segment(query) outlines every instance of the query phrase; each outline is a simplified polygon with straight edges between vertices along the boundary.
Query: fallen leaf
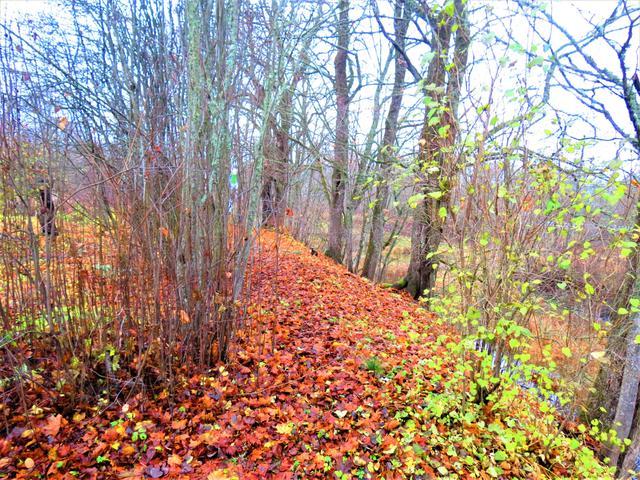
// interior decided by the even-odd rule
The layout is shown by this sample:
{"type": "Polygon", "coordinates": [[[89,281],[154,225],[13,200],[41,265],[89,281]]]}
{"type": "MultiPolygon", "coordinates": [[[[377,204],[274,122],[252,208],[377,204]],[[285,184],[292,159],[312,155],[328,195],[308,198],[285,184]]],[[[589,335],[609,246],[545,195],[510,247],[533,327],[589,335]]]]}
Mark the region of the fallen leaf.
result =
{"type": "Polygon", "coordinates": [[[59,433],[61,426],[62,419],[62,415],[59,414],[54,416],[49,416],[47,419],[46,425],[41,429],[44,434],[54,437],[59,433]]]}
{"type": "Polygon", "coordinates": [[[33,459],[29,457],[24,462],[24,466],[28,469],[30,470],[34,468],[35,464],[34,460],[33,459]]]}
{"type": "Polygon", "coordinates": [[[235,477],[233,477],[229,476],[225,471],[226,470],[217,470],[208,474],[207,479],[208,480],[230,480],[235,477]]]}
{"type": "Polygon", "coordinates": [[[145,471],[146,475],[152,478],[159,478],[163,477],[166,473],[167,472],[163,469],[158,467],[148,467],[145,471]]]}
{"type": "Polygon", "coordinates": [[[276,426],[276,431],[281,434],[288,435],[292,433],[294,426],[293,422],[290,422],[286,423],[280,424],[276,426]]]}
{"type": "Polygon", "coordinates": [[[175,430],[181,430],[185,428],[186,426],[187,420],[185,419],[181,420],[178,420],[172,421],[171,426],[172,429],[175,430]]]}

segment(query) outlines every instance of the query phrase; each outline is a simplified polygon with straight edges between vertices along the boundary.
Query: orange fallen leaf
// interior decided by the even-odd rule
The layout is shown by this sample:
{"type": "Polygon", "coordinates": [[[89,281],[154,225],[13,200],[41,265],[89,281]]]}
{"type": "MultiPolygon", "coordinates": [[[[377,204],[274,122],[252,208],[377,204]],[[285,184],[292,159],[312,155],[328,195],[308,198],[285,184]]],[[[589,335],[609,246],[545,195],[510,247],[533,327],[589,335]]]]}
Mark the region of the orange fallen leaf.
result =
{"type": "Polygon", "coordinates": [[[225,474],[225,470],[217,470],[208,474],[207,479],[208,480],[230,480],[235,477],[229,476],[226,472],[225,474]]]}
{"type": "Polygon", "coordinates": [[[63,420],[62,415],[59,414],[54,416],[49,416],[47,419],[46,425],[41,429],[44,434],[54,437],[59,433],[61,426],[63,420]]]}
{"type": "Polygon", "coordinates": [[[171,426],[172,429],[175,430],[181,430],[185,428],[186,426],[187,420],[185,419],[181,420],[178,420],[172,421],[171,426]]]}

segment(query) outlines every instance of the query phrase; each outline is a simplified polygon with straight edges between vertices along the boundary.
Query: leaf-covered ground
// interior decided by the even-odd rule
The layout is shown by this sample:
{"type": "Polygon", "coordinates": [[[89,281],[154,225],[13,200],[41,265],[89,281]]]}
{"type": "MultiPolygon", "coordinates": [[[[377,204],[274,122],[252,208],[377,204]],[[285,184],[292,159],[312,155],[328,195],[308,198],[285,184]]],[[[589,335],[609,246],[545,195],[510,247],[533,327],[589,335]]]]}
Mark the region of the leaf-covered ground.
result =
{"type": "MultiPolygon", "coordinates": [[[[434,414],[427,400],[440,391],[450,367],[445,347],[435,339],[448,332],[410,298],[376,286],[352,274],[321,255],[313,257],[305,246],[285,238],[264,232],[251,277],[251,319],[241,331],[230,363],[206,375],[186,378],[172,405],[167,391],[153,398],[138,396],[97,415],[90,410],[59,414],[52,401],[33,406],[31,419],[13,417],[9,436],[0,439],[0,477],[33,478],[202,478],[214,479],[411,478],[539,478],[543,476],[571,476],[571,455],[554,462],[552,448],[545,447],[546,460],[535,438],[530,439],[531,456],[505,454],[500,435],[505,419],[494,418],[489,410],[482,422],[458,422],[454,430],[434,414]],[[438,359],[439,370],[426,366],[429,359],[438,359]]],[[[523,433],[535,429],[536,412],[521,415],[523,433]]]]}

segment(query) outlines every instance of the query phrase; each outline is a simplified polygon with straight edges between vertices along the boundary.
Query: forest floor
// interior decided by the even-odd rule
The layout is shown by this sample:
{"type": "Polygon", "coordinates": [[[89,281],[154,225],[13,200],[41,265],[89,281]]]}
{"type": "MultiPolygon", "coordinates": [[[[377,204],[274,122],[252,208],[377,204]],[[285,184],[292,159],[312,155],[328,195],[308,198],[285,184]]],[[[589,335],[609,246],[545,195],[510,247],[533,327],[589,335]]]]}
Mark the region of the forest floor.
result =
{"type": "Polygon", "coordinates": [[[191,478],[216,479],[399,478],[538,478],[563,474],[564,464],[541,466],[531,457],[505,455],[498,431],[503,419],[493,417],[489,408],[483,421],[462,421],[453,429],[429,412],[426,395],[439,392],[452,367],[442,340],[456,335],[434,321],[434,317],[406,295],[373,285],[289,238],[264,231],[257,250],[251,277],[250,321],[240,331],[229,363],[205,376],[186,377],[172,404],[164,394],[149,399],[139,395],[97,416],[81,411],[65,416],[43,408],[28,425],[14,426],[7,438],[0,438],[0,478],[191,478]],[[425,367],[425,360],[439,358],[440,371],[425,367]],[[480,453],[471,462],[470,439],[480,453]]]}

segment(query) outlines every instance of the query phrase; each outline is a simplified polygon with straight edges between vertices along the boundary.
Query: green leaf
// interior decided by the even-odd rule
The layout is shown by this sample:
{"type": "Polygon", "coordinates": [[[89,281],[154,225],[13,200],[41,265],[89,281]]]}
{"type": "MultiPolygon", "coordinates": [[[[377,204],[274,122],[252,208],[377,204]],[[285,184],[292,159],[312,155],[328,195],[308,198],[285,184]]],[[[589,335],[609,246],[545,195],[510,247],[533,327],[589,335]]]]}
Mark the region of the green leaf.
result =
{"type": "Polygon", "coordinates": [[[446,207],[443,206],[439,208],[438,214],[440,218],[444,220],[447,216],[447,211],[446,207]]]}
{"type": "Polygon", "coordinates": [[[434,191],[436,192],[432,192],[428,193],[428,196],[435,199],[440,199],[444,194],[444,192],[440,191],[434,191]]]}
{"type": "Polygon", "coordinates": [[[498,451],[494,453],[494,458],[496,462],[502,462],[506,460],[507,460],[508,456],[507,455],[504,451],[498,451]]]}
{"type": "Polygon", "coordinates": [[[453,17],[453,16],[455,12],[455,4],[453,0],[448,0],[450,1],[446,3],[444,7],[444,11],[449,17],[453,17]]]}
{"type": "Polygon", "coordinates": [[[588,295],[592,296],[595,292],[595,288],[589,283],[585,283],[585,291],[588,295]]]}
{"type": "Polygon", "coordinates": [[[570,358],[572,357],[572,353],[570,348],[568,347],[563,347],[561,350],[564,356],[568,358],[570,358]]]}
{"type": "Polygon", "coordinates": [[[424,200],[425,196],[424,194],[419,193],[413,195],[408,198],[407,202],[410,207],[414,209],[417,208],[418,204],[423,200],[424,200]]]}

